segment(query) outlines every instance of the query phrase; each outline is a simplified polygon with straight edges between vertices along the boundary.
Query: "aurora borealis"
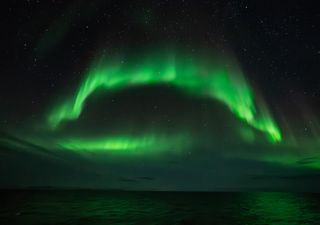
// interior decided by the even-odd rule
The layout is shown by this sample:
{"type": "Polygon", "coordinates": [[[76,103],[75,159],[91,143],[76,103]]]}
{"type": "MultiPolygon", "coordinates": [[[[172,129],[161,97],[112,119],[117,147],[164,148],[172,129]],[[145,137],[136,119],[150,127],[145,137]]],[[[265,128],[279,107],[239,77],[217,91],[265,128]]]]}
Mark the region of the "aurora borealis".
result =
{"type": "Polygon", "coordinates": [[[246,122],[253,127],[266,133],[271,141],[276,142],[281,141],[281,132],[265,107],[256,108],[252,91],[240,73],[240,71],[228,71],[227,68],[217,68],[211,69],[203,68],[193,64],[192,58],[185,61],[175,57],[169,57],[162,60],[149,55],[148,62],[137,62],[132,66],[127,68],[119,63],[115,66],[111,65],[98,65],[104,62],[99,63],[89,70],[88,74],[85,78],[78,91],[71,100],[64,103],[50,114],[49,119],[50,126],[54,128],[58,126],[62,120],[74,120],[79,117],[84,106],[86,99],[95,91],[100,88],[103,88],[110,91],[121,89],[129,86],[157,84],[172,84],[195,95],[206,96],[216,99],[227,105],[232,112],[238,117],[246,122]],[[262,112],[258,116],[258,109],[262,112]],[[206,71],[201,75],[201,70],[206,71]],[[238,73],[234,75],[231,72],[238,73]]]}
{"type": "Polygon", "coordinates": [[[70,186],[144,190],[209,190],[217,188],[311,188],[312,180],[320,175],[320,156],[319,89],[318,66],[319,54],[318,33],[313,30],[320,25],[316,22],[309,24],[309,17],[316,17],[307,6],[301,15],[295,2],[290,6],[275,3],[267,10],[257,3],[249,1],[204,3],[182,2],[119,3],[96,0],[89,4],[84,1],[45,3],[13,3],[8,9],[7,21],[5,37],[1,87],[0,136],[1,173],[3,180],[0,185],[70,186]],[[12,14],[16,9],[21,15],[21,20],[12,14]],[[20,175],[26,170],[26,176],[20,175]]]}
{"type": "Polygon", "coordinates": [[[67,149],[71,150],[88,151],[123,151],[129,153],[143,154],[154,153],[158,150],[164,150],[173,149],[173,150],[181,148],[188,148],[188,141],[186,137],[172,137],[170,138],[166,137],[162,137],[158,135],[147,135],[140,137],[106,137],[91,140],[81,139],[77,140],[73,139],[65,141],[59,144],[67,149]]]}

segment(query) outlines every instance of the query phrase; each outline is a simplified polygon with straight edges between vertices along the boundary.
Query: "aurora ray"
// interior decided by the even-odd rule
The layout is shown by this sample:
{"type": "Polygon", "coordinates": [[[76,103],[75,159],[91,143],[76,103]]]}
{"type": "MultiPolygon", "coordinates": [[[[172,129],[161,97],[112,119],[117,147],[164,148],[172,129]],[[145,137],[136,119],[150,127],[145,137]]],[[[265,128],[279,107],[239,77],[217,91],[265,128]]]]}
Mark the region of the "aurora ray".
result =
{"type": "Polygon", "coordinates": [[[115,91],[134,86],[144,85],[161,84],[172,85],[179,88],[192,95],[203,97],[208,97],[219,101],[224,104],[240,119],[256,129],[265,133],[271,142],[280,142],[282,138],[281,131],[263,102],[258,102],[254,97],[253,91],[243,76],[240,70],[236,70],[222,64],[214,63],[206,64],[197,59],[185,57],[162,57],[151,55],[152,56],[134,63],[133,62],[125,63],[122,61],[115,63],[110,63],[103,57],[96,61],[89,70],[77,91],[73,96],[59,106],[55,107],[48,117],[49,126],[53,129],[57,128],[63,121],[78,119],[81,114],[87,100],[93,93],[99,89],[104,89],[108,91],[115,91]]]}

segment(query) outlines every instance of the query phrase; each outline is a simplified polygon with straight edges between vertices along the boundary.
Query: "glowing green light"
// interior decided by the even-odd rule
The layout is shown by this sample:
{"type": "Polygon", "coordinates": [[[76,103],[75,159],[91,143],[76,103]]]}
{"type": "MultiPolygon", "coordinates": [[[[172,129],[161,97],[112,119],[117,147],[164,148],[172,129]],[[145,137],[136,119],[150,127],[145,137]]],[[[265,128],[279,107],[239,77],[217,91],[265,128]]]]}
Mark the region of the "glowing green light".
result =
{"type": "Polygon", "coordinates": [[[178,152],[188,147],[190,139],[186,136],[182,135],[173,136],[167,137],[169,136],[155,135],[150,134],[140,137],[122,136],[110,137],[106,137],[90,139],[80,138],[72,138],[60,141],[59,145],[66,149],[70,150],[93,151],[122,151],[136,153],[147,153],[148,151],[153,154],[159,151],[167,150],[169,149],[173,152],[178,152]]]}
{"type": "Polygon", "coordinates": [[[75,95],[54,109],[49,115],[48,120],[50,127],[55,128],[63,121],[78,119],[84,107],[87,98],[97,90],[102,88],[111,91],[122,89],[133,86],[141,85],[160,84],[168,84],[173,85],[193,95],[207,97],[218,100],[226,105],[237,117],[256,129],[266,133],[271,142],[278,142],[282,139],[280,130],[268,111],[263,104],[257,104],[254,99],[252,91],[248,84],[239,71],[232,71],[226,67],[214,65],[206,66],[192,60],[188,60],[184,57],[179,58],[175,57],[151,57],[146,60],[132,64],[119,62],[118,64],[107,63],[105,60],[100,60],[92,66],[75,95]]]}

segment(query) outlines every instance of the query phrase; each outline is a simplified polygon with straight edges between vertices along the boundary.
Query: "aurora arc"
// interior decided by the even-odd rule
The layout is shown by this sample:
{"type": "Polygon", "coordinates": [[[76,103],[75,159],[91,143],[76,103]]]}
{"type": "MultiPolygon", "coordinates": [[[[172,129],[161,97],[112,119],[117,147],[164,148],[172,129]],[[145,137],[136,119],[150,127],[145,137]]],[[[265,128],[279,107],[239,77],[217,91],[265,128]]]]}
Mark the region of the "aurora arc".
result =
{"type": "Polygon", "coordinates": [[[56,107],[49,113],[48,120],[48,124],[52,129],[56,129],[63,121],[74,120],[78,119],[81,114],[87,99],[99,89],[103,89],[109,91],[113,91],[141,85],[164,84],[172,85],[188,93],[196,96],[207,97],[217,100],[226,105],[235,116],[249,125],[258,130],[265,133],[269,140],[273,143],[280,142],[282,138],[281,132],[277,124],[264,104],[255,100],[253,91],[239,70],[235,70],[226,66],[211,63],[207,65],[191,58],[183,57],[150,57],[143,61],[132,63],[128,63],[119,60],[117,63],[111,63],[102,57],[93,63],[77,91],[73,96],[56,107]]]}
{"type": "Polygon", "coordinates": [[[92,151],[104,151],[106,150],[116,152],[122,151],[129,152],[133,154],[141,154],[139,153],[148,154],[153,154],[157,152],[161,152],[169,149],[174,151],[178,153],[179,151],[188,147],[190,138],[186,135],[171,135],[169,138],[167,135],[153,134],[152,133],[141,136],[132,136],[128,135],[111,137],[102,137],[93,139],[79,138],[75,138],[60,140],[59,144],[65,149],[71,150],[92,151]]]}

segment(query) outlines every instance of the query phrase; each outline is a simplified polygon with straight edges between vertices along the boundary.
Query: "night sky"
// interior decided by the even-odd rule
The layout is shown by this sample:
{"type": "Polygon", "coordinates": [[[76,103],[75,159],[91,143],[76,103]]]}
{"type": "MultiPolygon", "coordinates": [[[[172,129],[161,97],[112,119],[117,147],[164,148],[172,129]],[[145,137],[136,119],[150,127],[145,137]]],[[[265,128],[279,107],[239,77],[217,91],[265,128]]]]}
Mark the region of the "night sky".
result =
{"type": "Polygon", "coordinates": [[[164,1],[57,1],[30,0],[26,1],[8,1],[1,6],[1,22],[0,143],[0,187],[20,187],[94,188],[136,190],[214,191],[219,190],[316,190],[320,187],[320,123],[319,119],[320,87],[319,65],[320,59],[320,10],[315,1],[164,1]]]}

